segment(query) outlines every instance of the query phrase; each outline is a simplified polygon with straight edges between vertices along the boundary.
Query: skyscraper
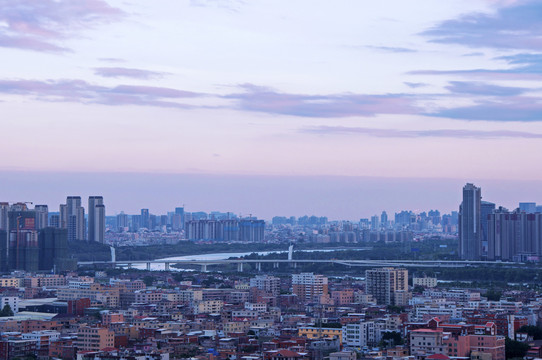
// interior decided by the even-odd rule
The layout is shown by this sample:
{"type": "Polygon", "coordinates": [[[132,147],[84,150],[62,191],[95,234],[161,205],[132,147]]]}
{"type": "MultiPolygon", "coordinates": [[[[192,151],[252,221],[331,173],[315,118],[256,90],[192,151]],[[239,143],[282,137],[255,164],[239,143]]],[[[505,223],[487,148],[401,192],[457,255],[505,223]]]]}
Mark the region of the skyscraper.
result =
{"type": "Polygon", "coordinates": [[[500,207],[489,216],[488,227],[488,260],[519,261],[538,261],[542,255],[542,222],[542,214],[538,213],[528,213],[517,210],[510,212],[506,208],[500,207]]]}
{"type": "Polygon", "coordinates": [[[103,196],[89,196],[88,205],[88,240],[103,243],[105,239],[105,207],[103,203],[103,196]]]}
{"type": "Polygon", "coordinates": [[[48,227],[48,206],[46,205],[35,205],[36,219],[36,229],[39,230],[43,229],[47,227],[48,227]]]}
{"type": "Polygon", "coordinates": [[[495,204],[490,202],[481,201],[481,233],[482,249],[481,256],[485,259],[487,259],[488,253],[488,221],[489,217],[495,210],[495,204]]]}
{"type": "Polygon", "coordinates": [[[36,229],[36,214],[34,210],[29,210],[25,203],[18,203],[12,205],[8,214],[8,227],[9,231],[7,235],[8,239],[8,268],[17,270],[36,271],[39,269],[38,231],[36,229]]]}
{"type": "Polygon", "coordinates": [[[93,234],[95,238],[90,241],[95,241],[101,243],[105,242],[105,225],[106,220],[105,213],[105,205],[101,204],[96,204],[94,210],[94,230],[93,234]]]}
{"type": "Polygon", "coordinates": [[[141,227],[148,229],[150,228],[150,218],[149,209],[141,209],[141,227]]]}
{"type": "Polygon", "coordinates": [[[68,223],[68,214],[67,205],[65,204],[60,204],[59,209],[59,228],[67,229],[68,223]]]}
{"type": "Polygon", "coordinates": [[[52,214],[49,219],[49,226],[55,228],[61,228],[60,225],[60,215],[58,214],[52,214]]]}
{"type": "Polygon", "coordinates": [[[174,230],[183,230],[185,227],[185,218],[184,207],[176,207],[175,209],[173,225],[174,230]]]}
{"type": "Polygon", "coordinates": [[[481,260],[482,244],[481,213],[481,189],[468,182],[463,188],[463,200],[459,209],[459,254],[462,260],[481,260]]]}
{"type": "Polygon", "coordinates": [[[379,218],[378,215],[375,215],[371,217],[371,230],[378,230],[380,226],[379,222],[379,218]]]}
{"type": "Polygon", "coordinates": [[[239,225],[239,240],[243,242],[263,242],[264,238],[265,222],[264,220],[259,220],[255,219],[244,219],[240,220],[239,225]]]}
{"type": "Polygon", "coordinates": [[[119,231],[123,231],[128,228],[129,224],[128,219],[128,215],[121,211],[121,213],[117,215],[116,219],[117,223],[117,230],[119,231]]]}
{"type": "Polygon", "coordinates": [[[537,206],[535,202],[520,202],[519,205],[519,210],[522,212],[530,213],[534,213],[537,212],[537,206]]]}
{"type": "Polygon", "coordinates": [[[388,226],[388,216],[386,212],[387,211],[382,211],[380,220],[381,224],[382,227],[387,228],[388,226]]]}
{"type": "Polygon", "coordinates": [[[39,270],[62,270],[68,258],[67,251],[67,229],[59,229],[51,227],[48,227],[41,230],[38,235],[39,243],[39,270]]]}
{"type": "Polygon", "coordinates": [[[0,202],[0,230],[8,230],[8,217],[9,207],[9,203],[5,202],[0,202]]]}
{"type": "Polygon", "coordinates": [[[68,236],[68,241],[81,240],[85,240],[85,214],[84,209],[81,205],[81,196],[68,196],[66,204],[68,236]]]}

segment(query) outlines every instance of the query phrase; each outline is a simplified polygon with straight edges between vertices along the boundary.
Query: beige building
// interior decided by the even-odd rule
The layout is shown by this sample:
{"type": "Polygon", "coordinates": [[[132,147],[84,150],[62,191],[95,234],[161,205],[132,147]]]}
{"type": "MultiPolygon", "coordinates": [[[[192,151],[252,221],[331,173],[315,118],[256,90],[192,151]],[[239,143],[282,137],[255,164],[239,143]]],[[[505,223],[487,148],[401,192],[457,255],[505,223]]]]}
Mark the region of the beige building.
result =
{"type": "Polygon", "coordinates": [[[327,338],[329,339],[338,338],[342,345],[342,340],[343,336],[342,332],[342,328],[330,328],[308,327],[300,327],[298,330],[298,335],[310,339],[318,339],[327,338]]]}
{"type": "Polygon", "coordinates": [[[105,328],[94,328],[85,326],[80,328],[77,336],[76,345],[78,350],[89,351],[99,351],[105,348],[110,348],[114,347],[114,332],[109,330],[105,328]]]}
{"type": "Polygon", "coordinates": [[[306,303],[319,303],[322,296],[328,294],[328,278],[322,275],[316,275],[312,273],[303,273],[299,274],[292,274],[292,287],[293,293],[306,303]]]}
{"type": "Polygon", "coordinates": [[[413,280],[413,286],[419,285],[420,286],[433,288],[437,286],[437,278],[435,277],[414,277],[413,280]]]}
{"type": "Polygon", "coordinates": [[[164,298],[164,294],[162,292],[158,291],[145,290],[135,291],[135,303],[154,304],[155,304],[159,302],[164,298]]]}
{"type": "Polygon", "coordinates": [[[0,278],[0,287],[16,287],[14,288],[22,287],[24,283],[24,279],[20,278],[0,278]]]}
{"type": "Polygon", "coordinates": [[[120,294],[119,288],[104,286],[96,283],[92,283],[86,288],[69,288],[59,289],[57,293],[58,300],[62,301],[75,300],[83,298],[89,298],[93,302],[99,302],[108,307],[114,308],[119,306],[120,294]]]}
{"type": "Polygon", "coordinates": [[[231,321],[233,322],[228,322],[224,323],[223,327],[223,331],[226,336],[228,336],[228,334],[235,333],[247,333],[251,326],[251,323],[248,321],[231,321]]]}
{"type": "Polygon", "coordinates": [[[201,301],[195,304],[194,309],[194,313],[197,314],[220,313],[224,304],[225,303],[221,300],[209,300],[205,301],[201,301]]]}
{"type": "Polygon", "coordinates": [[[177,292],[165,293],[163,294],[163,298],[170,301],[181,302],[191,304],[195,302],[203,300],[203,292],[200,290],[182,290],[177,292]]]}

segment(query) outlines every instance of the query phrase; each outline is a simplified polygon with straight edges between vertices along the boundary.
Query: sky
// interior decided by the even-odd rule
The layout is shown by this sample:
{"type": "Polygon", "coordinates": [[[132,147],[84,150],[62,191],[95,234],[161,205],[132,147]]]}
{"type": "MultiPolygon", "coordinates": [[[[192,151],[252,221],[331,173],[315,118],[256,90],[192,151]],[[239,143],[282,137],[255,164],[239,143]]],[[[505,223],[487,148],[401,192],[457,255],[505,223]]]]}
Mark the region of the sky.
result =
{"type": "Polygon", "coordinates": [[[457,210],[463,183],[474,182],[483,188],[484,198],[512,208],[520,201],[542,201],[540,154],[542,149],[542,2],[514,0],[385,0],[368,2],[351,0],[160,0],[151,2],[140,0],[0,0],[0,135],[0,200],[46,202],[54,210],[66,196],[104,194],[109,216],[122,210],[133,213],[144,207],[158,214],[184,203],[188,210],[220,210],[260,216],[313,214],[335,218],[360,219],[384,210],[421,209],[457,210]]]}

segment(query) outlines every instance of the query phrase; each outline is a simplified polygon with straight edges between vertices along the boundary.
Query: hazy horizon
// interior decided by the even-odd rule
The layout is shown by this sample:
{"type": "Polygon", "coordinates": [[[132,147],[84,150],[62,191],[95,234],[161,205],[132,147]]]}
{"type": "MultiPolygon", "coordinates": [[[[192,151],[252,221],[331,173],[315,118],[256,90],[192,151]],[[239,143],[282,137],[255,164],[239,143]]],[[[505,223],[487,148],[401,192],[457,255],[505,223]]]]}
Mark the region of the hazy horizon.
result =
{"type": "Polygon", "coordinates": [[[402,178],[326,176],[294,176],[183,174],[31,172],[10,172],[0,173],[0,201],[31,201],[35,204],[47,203],[50,211],[58,211],[58,205],[65,202],[67,195],[80,195],[86,208],[89,195],[103,195],[108,215],[114,215],[122,211],[129,214],[138,214],[142,208],[148,208],[152,214],[163,214],[185,204],[185,211],[229,211],[245,216],[250,214],[268,220],[275,216],[298,216],[307,215],[326,216],[331,220],[349,220],[356,221],[386,211],[391,219],[394,213],[402,210],[425,211],[437,209],[443,213],[458,210],[461,200],[463,184],[470,181],[482,188],[483,199],[511,209],[517,208],[519,202],[542,200],[542,190],[536,181],[474,179],[402,178]]]}

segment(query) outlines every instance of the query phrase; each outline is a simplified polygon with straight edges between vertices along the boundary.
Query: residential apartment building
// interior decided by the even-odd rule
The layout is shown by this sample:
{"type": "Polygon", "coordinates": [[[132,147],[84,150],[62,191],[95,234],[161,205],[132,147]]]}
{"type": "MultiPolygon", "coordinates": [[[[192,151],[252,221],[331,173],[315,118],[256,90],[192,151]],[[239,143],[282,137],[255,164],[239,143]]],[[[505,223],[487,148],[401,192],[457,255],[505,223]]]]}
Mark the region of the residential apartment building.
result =
{"type": "Polygon", "coordinates": [[[77,339],[75,343],[79,350],[88,351],[99,351],[106,348],[110,348],[114,347],[114,332],[109,330],[106,328],[101,328],[84,326],[78,329],[77,339]]]}
{"type": "Polygon", "coordinates": [[[408,270],[404,269],[388,268],[379,268],[366,271],[366,292],[374,297],[378,304],[383,305],[406,305],[405,300],[408,300],[408,295],[404,295],[408,292],[408,270]]]}
{"type": "Polygon", "coordinates": [[[319,303],[322,296],[328,294],[328,278],[322,275],[316,275],[312,273],[303,273],[299,274],[292,274],[292,289],[293,293],[297,295],[303,302],[308,303],[319,303]]]}
{"type": "Polygon", "coordinates": [[[255,287],[266,292],[276,296],[280,294],[280,286],[281,280],[277,277],[266,275],[259,275],[250,279],[250,287],[255,287]]]}
{"type": "Polygon", "coordinates": [[[342,329],[342,333],[343,345],[347,346],[356,347],[374,346],[376,343],[377,336],[376,338],[375,323],[372,321],[368,321],[366,322],[352,323],[344,325],[342,329]]]}

